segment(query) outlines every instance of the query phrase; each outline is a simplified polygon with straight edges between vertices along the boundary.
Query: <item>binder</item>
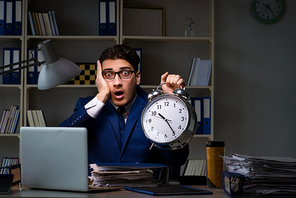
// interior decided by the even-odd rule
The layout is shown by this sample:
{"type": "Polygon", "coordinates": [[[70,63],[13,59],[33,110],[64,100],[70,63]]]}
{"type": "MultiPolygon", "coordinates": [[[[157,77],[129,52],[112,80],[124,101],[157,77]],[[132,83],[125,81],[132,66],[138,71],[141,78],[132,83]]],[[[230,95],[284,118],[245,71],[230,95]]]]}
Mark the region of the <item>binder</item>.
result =
{"type": "MultiPolygon", "coordinates": [[[[31,66],[33,67],[28,67],[27,70],[27,84],[37,84],[36,81],[36,71],[38,66],[31,66]]],[[[28,48],[28,59],[35,57],[36,51],[32,50],[35,48],[28,48]]],[[[29,62],[29,64],[33,64],[34,61],[30,61],[32,62],[29,62]]]]}
{"type": "Polygon", "coordinates": [[[191,97],[191,103],[195,110],[196,111],[197,117],[198,126],[196,130],[195,134],[202,134],[203,132],[202,115],[202,98],[200,97],[191,97]]]}
{"type": "Polygon", "coordinates": [[[106,12],[109,14],[108,19],[108,35],[113,36],[117,35],[116,34],[116,15],[117,17],[116,12],[116,0],[109,0],[108,4],[108,8],[109,12],[106,12]]]}
{"type": "Polygon", "coordinates": [[[28,18],[30,25],[32,35],[36,35],[34,22],[33,19],[32,12],[30,11],[28,11],[28,18]]]}
{"type": "Polygon", "coordinates": [[[108,35],[107,24],[108,19],[106,18],[108,17],[107,10],[108,12],[107,5],[107,1],[105,0],[99,0],[99,35],[104,36],[108,35]]]}
{"type": "Polygon", "coordinates": [[[4,34],[7,35],[13,35],[13,0],[6,0],[5,5],[5,21],[4,34]]]}
{"type": "MultiPolygon", "coordinates": [[[[7,65],[11,64],[11,48],[3,48],[3,64],[4,66],[7,65]]],[[[7,73],[3,75],[2,82],[4,84],[11,84],[11,73],[7,73]]],[[[10,67],[6,67],[8,68],[4,68],[3,71],[7,71],[10,70],[10,67]]]]}
{"type": "Polygon", "coordinates": [[[4,22],[5,16],[5,2],[4,0],[0,0],[0,35],[4,35],[4,24],[5,20],[4,22]]]}
{"type": "Polygon", "coordinates": [[[14,5],[14,25],[13,32],[14,30],[14,35],[22,35],[22,0],[15,0],[14,5]]]}
{"type": "Polygon", "coordinates": [[[202,100],[203,113],[202,122],[203,134],[211,134],[211,98],[209,97],[203,97],[202,100]]]}
{"type": "MultiPolygon", "coordinates": [[[[20,48],[12,48],[12,53],[11,51],[12,58],[12,62],[15,63],[20,61],[21,59],[21,52],[20,48]]],[[[20,70],[15,70],[17,71],[13,71],[11,75],[11,84],[20,84],[20,70]]],[[[19,68],[20,67],[20,63],[19,65],[15,65],[14,64],[13,69],[19,68]]]]}

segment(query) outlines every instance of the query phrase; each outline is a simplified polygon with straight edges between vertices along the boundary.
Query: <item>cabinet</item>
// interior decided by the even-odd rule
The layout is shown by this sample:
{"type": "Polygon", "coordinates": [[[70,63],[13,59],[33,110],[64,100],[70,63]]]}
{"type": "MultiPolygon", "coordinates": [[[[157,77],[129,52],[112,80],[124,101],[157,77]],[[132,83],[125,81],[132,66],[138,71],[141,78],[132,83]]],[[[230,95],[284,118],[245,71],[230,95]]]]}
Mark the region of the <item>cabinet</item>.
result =
{"type": "MultiPolygon", "coordinates": [[[[206,96],[211,97],[211,135],[195,135],[198,137],[205,137],[213,139],[214,135],[214,14],[214,0],[189,0],[179,1],[164,0],[160,1],[154,0],[149,1],[141,0],[117,0],[117,8],[116,27],[118,31],[116,36],[98,36],[98,0],[88,0],[84,1],[80,0],[53,0],[42,2],[35,0],[23,0],[23,34],[20,36],[0,36],[0,48],[17,46],[22,48],[22,60],[27,59],[27,47],[36,47],[39,42],[47,39],[51,40],[57,52],[60,56],[76,62],[85,63],[95,63],[104,49],[115,44],[120,44],[124,43],[133,47],[142,49],[142,79],[141,86],[148,92],[157,87],[160,80],[160,75],[166,72],[179,74],[187,81],[192,58],[211,59],[212,63],[211,77],[209,86],[187,86],[186,89],[192,96],[206,96]],[[143,6],[152,8],[157,7],[164,8],[165,19],[163,25],[165,29],[165,36],[160,35],[158,36],[135,35],[131,34],[125,35],[125,30],[124,17],[126,13],[126,6],[135,6],[139,8],[143,6]],[[55,10],[60,36],[32,36],[27,15],[28,11],[43,12],[55,10]],[[185,19],[191,17],[195,23],[191,26],[195,33],[195,37],[184,37],[184,32],[186,28],[185,19]]],[[[31,85],[27,84],[27,80],[26,69],[21,72],[22,77],[20,85],[0,85],[0,90],[1,98],[0,109],[8,108],[12,103],[20,105],[21,113],[19,126],[27,126],[27,118],[26,111],[29,109],[43,109],[44,111],[48,126],[57,126],[72,113],[73,109],[78,98],[91,95],[95,95],[97,91],[95,85],[61,85],[53,89],[40,91],[36,85],[31,85]]],[[[17,135],[0,134],[0,141],[5,141],[6,136],[19,136],[17,135]]],[[[1,64],[3,59],[1,54],[1,64]]],[[[6,148],[0,148],[2,150],[6,148]]]]}

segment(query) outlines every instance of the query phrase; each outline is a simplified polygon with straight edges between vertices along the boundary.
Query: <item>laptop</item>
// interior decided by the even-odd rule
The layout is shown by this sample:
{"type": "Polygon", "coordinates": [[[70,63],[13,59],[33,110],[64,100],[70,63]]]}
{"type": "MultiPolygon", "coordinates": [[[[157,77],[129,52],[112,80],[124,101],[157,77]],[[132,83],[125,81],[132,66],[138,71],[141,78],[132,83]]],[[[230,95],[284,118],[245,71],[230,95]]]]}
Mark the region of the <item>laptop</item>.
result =
{"type": "Polygon", "coordinates": [[[21,169],[21,180],[22,186],[32,188],[57,190],[76,191],[81,191],[85,192],[92,191],[103,191],[120,189],[117,187],[95,187],[89,186],[88,179],[88,172],[89,168],[88,161],[87,129],[82,127],[21,127],[20,132],[20,147],[21,169]]]}

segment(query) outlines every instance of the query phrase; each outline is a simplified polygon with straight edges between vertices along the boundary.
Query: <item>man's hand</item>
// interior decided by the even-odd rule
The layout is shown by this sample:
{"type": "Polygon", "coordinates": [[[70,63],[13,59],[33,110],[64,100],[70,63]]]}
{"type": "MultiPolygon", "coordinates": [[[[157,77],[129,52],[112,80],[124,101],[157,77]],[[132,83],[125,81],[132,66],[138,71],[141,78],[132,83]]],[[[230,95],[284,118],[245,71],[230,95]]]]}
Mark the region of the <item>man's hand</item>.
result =
{"type": "Polygon", "coordinates": [[[164,92],[168,92],[170,95],[176,88],[180,88],[180,86],[185,87],[185,82],[181,77],[180,75],[170,74],[169,76],[168,71],[161,76],[161,83],[166,83],[162,85],[162,88],[164,92]]]}
{"type": "Polygon", "coordinates": [[[110,90],[109,85],[105,79],[103,78],[102,73],[102,69],[100,61],[98,59],[97,64],[97,68],[96,85],[98,90],[98,94],[96,96],[98,100],[104,103],[106,102],[106,101],[110,96],[110,90]]]}

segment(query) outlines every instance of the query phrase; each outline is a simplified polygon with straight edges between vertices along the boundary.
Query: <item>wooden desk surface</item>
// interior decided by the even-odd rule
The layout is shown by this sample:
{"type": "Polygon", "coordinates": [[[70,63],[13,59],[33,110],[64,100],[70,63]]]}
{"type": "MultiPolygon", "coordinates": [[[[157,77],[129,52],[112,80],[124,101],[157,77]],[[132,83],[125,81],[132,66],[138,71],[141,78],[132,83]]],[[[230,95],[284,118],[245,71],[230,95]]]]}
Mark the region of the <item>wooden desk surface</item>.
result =
{"type": "MultiPolygon", "coordinates": [[[[155,196],[148,195],[146,194],[138,193],[126,190],[121,190],[102,192],[91,193],[71,192],[63,191],[45,190],[41,190],[24,188],[16,187],[12,187],[10,194],[6,195],[1,195],[1,197],[91,197],[112,198],[146,198],[157,197],[155,196]]],[[[213,195],[197,195],[165,196],[160,196],[160,198],[165,198],[169,197],[178,198],[182,198],[186,197],[191,198],[197,197],[195,198],[230,198],[230,196],[221,189],[208,189],[207,186],[202,186],[192,185],[192,188],[193,187],[202,189],[211,190],[213,193],[213,195]]]]}

